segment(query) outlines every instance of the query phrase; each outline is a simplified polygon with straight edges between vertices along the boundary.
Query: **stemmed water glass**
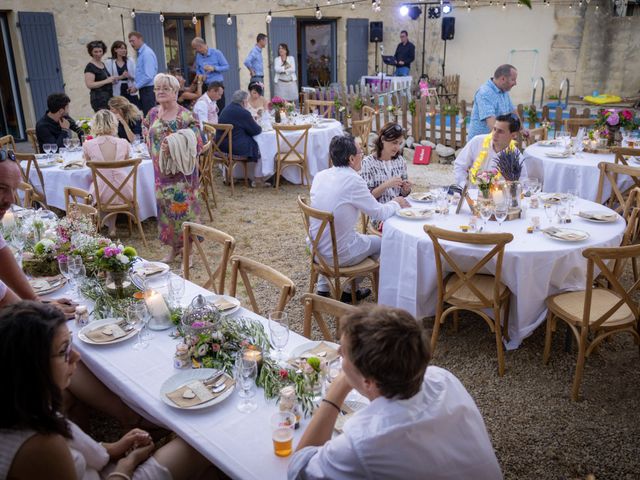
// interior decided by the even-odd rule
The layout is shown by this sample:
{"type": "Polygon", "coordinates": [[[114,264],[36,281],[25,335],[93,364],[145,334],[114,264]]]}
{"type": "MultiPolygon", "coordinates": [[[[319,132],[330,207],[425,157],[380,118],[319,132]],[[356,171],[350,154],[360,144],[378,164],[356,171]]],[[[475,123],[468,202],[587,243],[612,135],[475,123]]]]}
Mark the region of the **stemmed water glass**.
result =
{"type": "Polygon", "coordinates": [[[568,212],[569,216],[571,216],[573,212],[573,210],[575,206],[576,200],[578,197],[578,190],[574,188],[572,188],[567,191],[567,197],[568,212]]]}
{"type": "Polygon", "coordinates": [[[487,229],[487,222],[491,217],[493,213],[493,204],[488,200],[480,202],[479,209],[480,216],[483,221],[483,229],[487,229]]]}
{"type": "Polygon", "coordinates": [[[71,257],[64,256],[60,256],[58,259],[58,264],[59,270],[60,272],[67,281],[71,284],[73,276],[69,268],[69,258],[71,257]]]}
{"type": "Polygon", "coordinates": [[[71,144],[71,140],[69,137],[65,137],[63,140],[63,144],[65,147],[67,151],[69,151],[71,144]]]}
{"type": "Polygon", "coordinates": [[[550,226],[551,226],[555,212],[554,211],[554,205],[551,203],[545,202],[543,206],[544,208],[545,214],[548,220],[550,226]]]}
{"type": "Polygon", "coordinates": [[[71,141],[71,147],[74,152],[79,146],[80,142],[79,138],[72,138],[71,141]]]}
{"type": "Polygon", "coordinates": [[[289,327],[288,316],[286,312],[278,311],[269,313],[269,329],[271,341],[276,348],[276,353],[274,359],[280,363],[284,362],[284,355],[282,350],[287,344],[289,336],[289,327]]]}
{"type": "Polygon", "coordinates": [[[145,316],[147,315],[146,306],[143,302],[134,302],[127,307],[127,318],[128,324],[134,328],[138,333],[138,341],[132,346],[136,350],[142,350],[148,347],[149,343],[143,340],[141,333],[145,325],[145,316]]]}
{"type": "Polygon", "coordinates": [[[508,206],[506,202],[502,202],[497,204],[494,206],[494,214],[499,226],[499,230],[501,230],[502,224],[505,219],[506,219],[508,212],[508,206]]]}
{"type": "Polygon", "coordinates": [[[169,274],[168,285],[169,300],[172,306],[176,307],[180,306],[180,302],[185,292],[185,282],[184,278],[177,274],[169,274]]]}
{"type": "Polygon", "coordinates": [[[47,159],[49,159],[52,152],[52,144],[46,143],[42,145],[43,152],[47,155],[47,159]]]}
{"type": "Polygon", "coordinates": [[[73,279],[76,294],[79,299],[81,294],[80,290],[82,281],[82,280],[86,275],[86,269],[83,263],[82,257],[75,255],[68,257],[67,263],[68,261],[68,270],[73,279]]]}
{"type": "Polygon", "coordinates": [[[239,393],[241,400],[237,406],[238,410],[244,413],[249,413],[257,408],[257,403],[254,399],[255,393],[253,389],[257,375],[257,362],[254,358],[246,357],[244,351],[240,351],[236,357],[235,372],[236,381],[239,385],[241,389],[239,393]]]}

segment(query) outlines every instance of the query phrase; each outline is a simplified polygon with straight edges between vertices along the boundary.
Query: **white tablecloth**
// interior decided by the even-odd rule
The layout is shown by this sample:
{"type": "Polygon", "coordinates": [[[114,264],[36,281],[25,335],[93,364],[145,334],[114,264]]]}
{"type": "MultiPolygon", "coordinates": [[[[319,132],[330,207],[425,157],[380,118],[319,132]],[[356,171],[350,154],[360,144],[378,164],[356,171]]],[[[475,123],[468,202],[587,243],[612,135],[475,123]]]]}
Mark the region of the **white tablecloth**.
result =
{"type": "MultiPolygon", "coordinates": [[[[561,149],[554,147],[543,147],[536,145],[531,145],[524,152],[528,176],[538,178],[543,184],[543,190],[547,192],[560,192],[564,193],[573,188],[577,189],[580,197],[592,201],[596,201],[600,171],[597,166],[601,162],[614,162],[615,156],[611,154],[605,154],[581,153],[579,157],[573,155],[567,158],[552,158],[545,155],[550,152],[557,152],[561,149]]],[[[618,179],[619,187],[628,188],[633,183],[629,176],[621,175],[618,179]]],[[[603,191],[603,201],[607,199],[611,193],[610,183],[606,179],[603,191]]]]}
{"type": "MultiPolygon", "coordinates": [[[[164,381],[180,371],[173,368],[173,358],[178,340],[169,337],[172,330],[155,331],[147,349],[139,351],[133,349],[135,338],[113,345],[87,345],[76,336],[73,346],[82,354],[82,359],[95,375],[130,406],[148,418],[174,431],[232,478],[245,479],[285,479],[290,457],[280,458],[273,453],[269,420],[271,414],[278,410],[274,400],[265,400],[262,389],[256,391],[257,409],[248,414],[239,412],[236,407],[239,398],[235,392],[221,403],[205,409],[188,411],[173,408],[163,403],[159,396],[160,388],[164,381]]],[[[187,305],[196,294],[211,295],[211,293],[188,281],[182,304],[187,305]]],[[[291,331],[288,343],[284,350],[288,352],[309,340],[291,331]]],[[[258,319],[268,328],[267,320],[243,308],[233,316],[243,316],[258,319]]],[[[66,288],[48,297],[70,296],[66,288]]],[[[294,447],[301,437],[303,428],[295,432],[294,447]]],[[[75,333],[78,329],[72,320],[67,326],[75,333]]],[[[303,420],[304,427],[308,420],[303,420]]]]}
{"type": "Polygon", "coordinates": [[[384,74],[380,74],[376,76],[362,76],[360,80],[361,87],[364,87],[369,84],[374,91],[379,91],[382,87],[382,91],[400,91],[405,90],[409,91],[411,89],[412,81],[412,76],[393,76],[384,74]],[[390,88],[383,88],[382,82],[386,83],[389,82],[390,88]]]}
{"type": "MultiPolygon", "coordinates": [[[[307,147],[307,160],[308,172],[312,180],[319,171],[328,168],[329,156],[329,146],[332,138],[343,134],[342,124],[336,120],[332,120],[310,129],[307,147]]],[[[275,157],[277,153],[276,135],[274,130],[265,131],[254,137],[260,149],[261,158],[255,166],[257,175],[263,177],[269,177],[275,174],[275,157]]],[[[300,169],[296,167],[289,167],[284,170],[283,175],[290,182],[296,184],[302,184],[300,169]]],[[[243,178],[244,172],[242,165],[237,165],[234,170],[234,178],[243,178]]],[[[293,138],[293,144],[300,134],[296,132],[286,132],[285,136],[293,138]]],[[[254,175],[254,165],[249,164],[249,175],[252,179],[254,175]]],[[[302,142],[296,150],[303,154],[302,142]]]]}
{"type": "MultiPolygon", "coordinates": [[[[80,169],[65,170],[59,165],[41,169],[48,205],[54,207],[65,210],[65,202],[64,187],[75,187],[90,191],[93,180],[91,171],[87,166],[80,169]]],[[[153,165],[151,159],[146,159],[141,162],[138,170],[137,187],[138,202],[141,220],[157,216],[157,207],[155,198],[153,165]]],[[[63,153],[64,160],[82,159],[82,151],[63,153]]],[[[30,172],[30,179],[33,185],[39,188],[39,180],[34,167],[30,172]]]]}
{"type": "MultiPolygon", "coordinates": [[[[615,223],[592,223],[574,215],[567,227],[588,231],[591,236],[588,240],[574,243],[550,240],[540,232],[527,234],[525,220],[504,221],[502,231],[514,234],[514,240],[506,246],[502,274],[502,280],[512,292],[509,319],[509,336],[508,349],[514,349],[544,320],[546,313],[544,301],[550,295],[565,291],[583,290],[585,286],[586,260],[581,253],[587,247],[619,246],[626,224],[620,216],[615,223]]],[[[411,220],[394,217],[384,222],[380,264],[380,303],[405,309],[418,317],[431,316],[435,314],[437,295],[436,269],[432,242],[423,229],[425,222],[443,228],[459,231],[459,225],[469,224],[469,208],[465,205],[459,215],[437,216],[427,222],[411,220]]],[[[454,248],[446,249],[459,261],[462,268],[470,268],[489,251],[474,245],[458,245],[454,248]]],[[[606,207],[584,200],[577,200],[575,212],[582,210],[598,210],[609,211],[606,207]]],[[[549,225],[542,207],[536,213],[542,218],[543,228],[549,225]]],[[[489,222],[488,231],[498,231],[498,222],[489,222]]],[[[495,273],[495,256],[489,267],[490,273],[495,273]]],[[[535,215],[536,210],[529,210],[528,217],[535,215]]]]}

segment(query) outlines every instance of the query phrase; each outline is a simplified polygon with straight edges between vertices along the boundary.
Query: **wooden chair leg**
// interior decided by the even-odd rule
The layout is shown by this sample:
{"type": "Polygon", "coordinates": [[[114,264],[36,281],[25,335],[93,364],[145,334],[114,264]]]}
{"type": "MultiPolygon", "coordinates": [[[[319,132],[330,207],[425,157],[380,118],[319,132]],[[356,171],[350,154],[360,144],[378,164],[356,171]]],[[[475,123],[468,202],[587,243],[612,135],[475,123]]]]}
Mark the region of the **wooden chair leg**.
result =
{"type": "Polygon", "coordinates": [[[208,214],[211,222],[212,220],[213,222],[213,218],[211,210],[209,203],[209,196],[207,190],[206,192],[207,188],[206,185],[202,195],[208,214]]]}
{"type": "Polygon", "coordinates": [[[548,364],[550,358],[552,337],[553,333],[552,325],[553,321],[553,313],[549,310],[547,315],[546,322],[545,344],[544,348],[543,359],[543,364],[548,364]]]}
{"type": "Polygon", "coordinates": [[[356,280],[355,278],[351,280],[351,291],[352,303],[354,306],[357,305],[357,285],[356,280]]]}
{"type": "Polygon", "coordinates": [[[376,303],[378,302],[379,298],[378,293],[379,293],[378,289],[379,279],[379,271],[375,269],[372,273],[372,289],[375,297],[374,298],[376,303]]]}
{"type": "Polygon", "coordinates": [[[432,333],[431,342],[431,354],[433,355],[435,351],[436,344],[438,339],[440,329],[442,313],[443,314],[442,305],[438,305],[436,309],[434,320],[434,325],[432,333]]]}
{"type": "Polygon", "coordinates": [[[234,194],[234,186],[233,169],[234,164],[231,160],[230,163],[227,167],[227,178],[231,188],[231,195],[233,198],[234,194]]]}
{"type": "Polygon", "coordinates": [[[453,313],[453,331],[454,333],[458,333],[459,323],[459,311],[457,310],[456,309],[453,313]]]}
{"type": "Polygon", "coordinates": [[[586,355],[586,337],[584,336],[580,339],[579,345],[578,356],[576,365],[576,369],[573,383],[572,392],[572,401],[578,401],[579,397],[580,384],[582,379],[586,355]]]}
{"type": "Polygon", "coordinates": [[[275,186],[277,192],[279,189],[280,184],[281,168],[281,164],[279,159],[277,159],[276,162],[276,184],[275,186]]]}
{"type": "Polygon", "coordinates": [[[248,163],[247,161],[243,161],[244,180],[245,189],[249,187],[248,178],[248,163]]]}
{"type": "Polygon", "coordinates": [[[304,307],[303,331],[303,335],[307,338],[311,338],[311,334],[312,312],[312,301],[306,299],[304,307]]]}
{"type": "Polygon", "coordinates": [[[502,340],[502,332],[500,318],[500,308],[494,309],[495,321],[495,325],[494,327],[496,343],[498,362],[498,372],[500,377],[504,376],[505,367],[504,350],[502,340]]]}
{"type": "Polygon", "coordinates": [[[312,269],[310,277],[310,280],[309,293],[314,293],[314,289],[317,282],[318,276],[317,270],[313,269],[312,269]]]}
{"type": "Polygon", "coordinates": [[[503,327],[502,334],[504,338],[509,342],[510,338],[508,330],[510,303],[511,298],[511,294],[510,293],[506,300],[503,318],[503,327]]]}

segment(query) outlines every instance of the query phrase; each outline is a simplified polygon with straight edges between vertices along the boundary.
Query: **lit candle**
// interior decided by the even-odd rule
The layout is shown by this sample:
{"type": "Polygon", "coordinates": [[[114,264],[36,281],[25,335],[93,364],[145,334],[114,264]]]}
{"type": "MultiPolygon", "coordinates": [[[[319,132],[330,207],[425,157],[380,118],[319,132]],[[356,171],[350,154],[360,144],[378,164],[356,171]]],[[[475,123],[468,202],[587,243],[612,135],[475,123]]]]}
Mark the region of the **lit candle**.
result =
{"type": "Polygon", "coordinates": [[[4,215],[2,219],[2,224],[4,229],[9,229],[14,227],[15,225],[15,217],[13,212],[9,211],[7,211],[4,215]]]}
{"type": "Polygon", "coordinates": [[[145,302],[152,318],[149,320],[149,328],[156,330],[162,330],[171,327],[171,315],[164,299],[160,293],[153,291],[145,293],[145,302]]]}
{"type": "Polygon", "coordinates": [[[262,352],[254,346],[250,346],[245,350],[243,352],[243,358],[246,360],[255,360],[257,364],[259,371],[261,367],[263,358],[262,352]]]}
{"type": "Polygon", "coordinates": [[[496,204],[500,204],[504,202],[504,196],[502,190],[498,189],[494,190],[492,195],[494,203],[496,204]]]}

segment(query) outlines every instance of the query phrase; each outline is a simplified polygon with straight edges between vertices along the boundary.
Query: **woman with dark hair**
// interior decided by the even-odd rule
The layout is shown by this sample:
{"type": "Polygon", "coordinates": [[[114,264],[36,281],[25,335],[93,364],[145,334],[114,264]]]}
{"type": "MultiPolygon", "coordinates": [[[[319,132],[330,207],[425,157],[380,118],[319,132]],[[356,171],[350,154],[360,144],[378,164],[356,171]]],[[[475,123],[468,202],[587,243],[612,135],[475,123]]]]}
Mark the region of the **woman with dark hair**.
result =
{"type": "Polygon", "coordinates": [[[249,92],[249,96],[247,104],[247,109],[251,114],[254,119],[257,120],[261,117],[263,112],[268,110],[268,103],[263,95],[264,91],[263,84],[255,82],[250,84],[248,88],[249,92]]]}
{"type": "Polygon", "coordinates": [[[113,84],[119,80],[119,76],[112,76],[102,61],[102,58],[106,52],[107,46],[103,41],[98,40],[87,43],[87,50],[91,58],[84,71],[85,84],[90,91],[90,100],[91,106],[95,112],[102,109],[108,109],[108,101],[113,95],[113,84]]]}
{"type": "Polygon", "coordinates": [[[72,347],[73,334],[68,330],[64,315],[51,305],[27,301],[11,305],[0,311],[0,360],[3,365],[0,376],[5,394],[0,396],[0,478],[30,479],[34,478],[95,479],[100,478],[129,479],[165,479],[192,478],[204,472],[209,465],[207,460],[177,437],[154,453],[154,444],[148,433],[135,428],[113,443],[97,443],[76,425],[65,417],[62,411],[62,391],[68,387],[80,357],[72,347]]]}
{"type": "Polygon", "coordinates": [[[127,47],[126,43],[120,40],[113,41],[110,51],[112,56],[104,62],[110,75],[119,79],[112,85],[112,96],[121,96],[137,106],[139,105],[139,99],[138,95],[129,95],[129,88],[135,87],[134,77],[135,71],[135,63],[134,59],[127,56],[127,47]]]}
{"type": "Polygon", "coordinates": [[[287,44],[281,43],[278,47],[278,55],[274,60],[274,95],[282,98],[288,101],[298,101],[298,91],[296,69],[294,58],[289,55],[289,50],[287,44]]]}

